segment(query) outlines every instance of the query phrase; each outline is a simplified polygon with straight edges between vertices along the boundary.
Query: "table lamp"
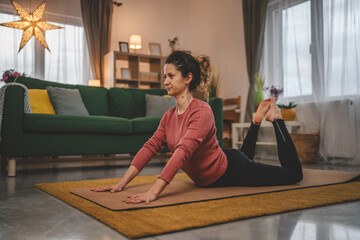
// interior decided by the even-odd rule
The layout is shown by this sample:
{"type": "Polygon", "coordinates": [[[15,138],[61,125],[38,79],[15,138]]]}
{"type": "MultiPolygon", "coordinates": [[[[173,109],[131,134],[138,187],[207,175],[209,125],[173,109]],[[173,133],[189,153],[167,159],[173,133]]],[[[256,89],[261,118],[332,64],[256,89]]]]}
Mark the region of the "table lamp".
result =
{"type": "Polygon", "coordinates": [[[129,48],[131,49],[135,49],[135,53],[137,49],[141,49],[142,47],[141,36],[139,35],[131,35],[130,37],[130,41],[129,48]]]}

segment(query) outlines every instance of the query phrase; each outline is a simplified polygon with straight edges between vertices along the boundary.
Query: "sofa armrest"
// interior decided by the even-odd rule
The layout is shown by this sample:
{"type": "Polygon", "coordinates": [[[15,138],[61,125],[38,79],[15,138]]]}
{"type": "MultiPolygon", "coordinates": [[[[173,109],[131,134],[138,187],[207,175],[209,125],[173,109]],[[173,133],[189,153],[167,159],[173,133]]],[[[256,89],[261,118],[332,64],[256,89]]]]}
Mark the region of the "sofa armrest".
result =
{"type": "Polygon", "coordinates": [[[219,144],[222,149],[223,147],[223,102],[221,98],[209,98],[209,104],[212,109],[214,115],[215,121],[215,125],[217,129],[217,133],[216,133],[219,144]]]}
{"type": "Polygon", "coordinates": [[[22,155],[23,151],[23,128],[24,106],[24,89],[18,86],[10,86],[6,88],[3,109],[3,116],[1,130],[1,135],[2,141],[0,145],[0,151],[2,157],[18,157],[22,155]]]}

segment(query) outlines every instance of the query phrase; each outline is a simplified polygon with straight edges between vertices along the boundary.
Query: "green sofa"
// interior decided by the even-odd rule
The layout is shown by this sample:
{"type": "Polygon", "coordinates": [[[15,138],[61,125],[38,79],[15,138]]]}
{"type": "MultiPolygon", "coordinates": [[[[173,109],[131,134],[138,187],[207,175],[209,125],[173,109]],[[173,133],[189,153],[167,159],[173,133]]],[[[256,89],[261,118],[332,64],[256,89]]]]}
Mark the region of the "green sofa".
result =
{"type": "MultiPolygon", "coordinates": [[[[6,89],[4,103],[0,150],[2,162],[1,168],[3,172],[6,168],[9,160],[13,161],[17,158],[27,157],[48,156],[87,155],[110,154],[135,154],[152,135],[157,130],[160,118],[146,118],[146,109],[145,94],[160,95],[168,94],[165,89],[146,89],[114,88],[108,89],[101,87],[94,87],[79,85],[62,84],[28,77],[20,77],[15,81],[24,85],[29,89],[44,89],[48,86],[52,86],[72,89],[77,88],[88,111],[91,116],[78,116],[43,114],[24,114],[24,89],[18,86],[10,86],[6,89]]],[[[222,98],[210,98],[209,103],[214,113],[217,130],[217,138],[222,148],[222,98]]]]}

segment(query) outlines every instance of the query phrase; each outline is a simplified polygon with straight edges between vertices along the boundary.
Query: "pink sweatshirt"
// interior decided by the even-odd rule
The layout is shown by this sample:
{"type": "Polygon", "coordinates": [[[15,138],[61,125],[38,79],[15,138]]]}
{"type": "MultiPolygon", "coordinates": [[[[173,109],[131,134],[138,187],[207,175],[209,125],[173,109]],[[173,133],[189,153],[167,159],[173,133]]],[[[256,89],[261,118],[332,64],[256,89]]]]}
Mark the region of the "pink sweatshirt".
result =
{"type": "Polygon", "coordinates": [[[154,134],[144,145],[134,158],[131,164],[141,171],[154,155],[161,151],[166,143],[173,154],[171,158],[166,165],[159,177],[169,183],[180,168],[192,179],[197,186],[206,186],[214,182],[223,175],[227,167],[227,161],[226,156],[220,147],[216,137],[216,131],[213,113],[210,107],[207,103],[197,99],[193,100],[182,115],[177,114],[177,108],[175,107],[166,112],[160,122],[158,129],[154,134]]]}

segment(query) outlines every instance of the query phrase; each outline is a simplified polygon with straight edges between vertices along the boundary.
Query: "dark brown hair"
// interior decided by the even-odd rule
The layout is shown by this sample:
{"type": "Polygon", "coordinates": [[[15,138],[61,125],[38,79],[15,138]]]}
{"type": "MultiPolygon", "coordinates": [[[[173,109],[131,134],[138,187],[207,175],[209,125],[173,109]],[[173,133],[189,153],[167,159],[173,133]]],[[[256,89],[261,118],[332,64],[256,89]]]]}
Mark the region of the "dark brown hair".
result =
{"type": "Polygon", "coordinates": [[[193,78],[189,85],[189,90],[193,95],[195,97],[201,99],[208,98],[208,89],[207,89],[209,77],[211,73],[210,61],[209,57],[204,55],[200,55],[199,57],[195,58],[190,54],[186,52],[182,51],[175,51],[169,55],[165,62],[167,64],[173,64],[177,70],[181,72],[183,78],[187,77],[189,73],[192,73],[193,78]]]}

